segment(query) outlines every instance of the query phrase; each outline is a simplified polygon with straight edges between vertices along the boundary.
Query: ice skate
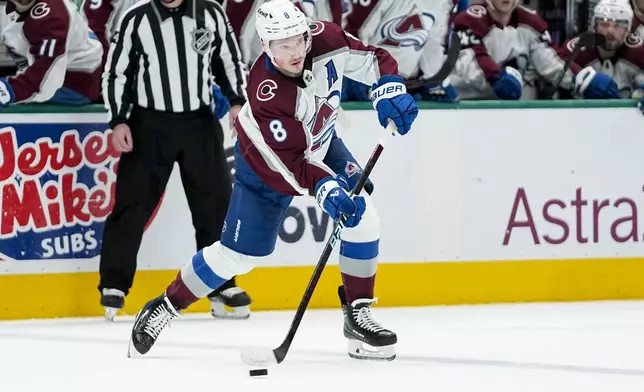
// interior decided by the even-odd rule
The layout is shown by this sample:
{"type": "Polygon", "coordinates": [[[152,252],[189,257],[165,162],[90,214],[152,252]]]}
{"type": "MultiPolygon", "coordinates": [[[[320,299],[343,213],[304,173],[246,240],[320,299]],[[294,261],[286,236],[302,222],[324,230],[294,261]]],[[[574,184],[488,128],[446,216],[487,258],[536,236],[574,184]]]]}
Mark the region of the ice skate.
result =
{"type": "Polygon", "coordinates": [[[220,292],[208,296],[211,306],[211,315],[216,318],[221,319],[247,319],[250,315],[250,307],[251,299],[244,289],[237,287],[231,287],[220,292]]]}
{"type": "Polygon", "coordinates": [[[111,288],[103,288],[101,295],[100,305],[104,307],[104,316],[107,321],[113,321],[115,316],[119,310],[124,307],[124,292],[120,290],[111,288]]]}
{"type": "Polygon", "coordinates": [[[370,305],[376,302],[378,299],[357,299],[350,304],[347,303],[343,286],[340,286],[338,292],[341,301],[344,317],[344,336],[349,339],[348,346],[348,355],[355,359],[380,360],[392,360],[396,358],[395,349],[395,345],[397,342],[397,337],[395,333],[385,328],[373,318],[370,309],[370,305]]]}
{"type": "Polygon", "coordinates": [[[146,354],[153,346],[162,331],[169,323],[173,319],[181,315],[180,311],[176,310],[165,294],[164,294],[146,303],[146,304],[136,316],[128,349],[128,357],[132,357],[146,354]]]}

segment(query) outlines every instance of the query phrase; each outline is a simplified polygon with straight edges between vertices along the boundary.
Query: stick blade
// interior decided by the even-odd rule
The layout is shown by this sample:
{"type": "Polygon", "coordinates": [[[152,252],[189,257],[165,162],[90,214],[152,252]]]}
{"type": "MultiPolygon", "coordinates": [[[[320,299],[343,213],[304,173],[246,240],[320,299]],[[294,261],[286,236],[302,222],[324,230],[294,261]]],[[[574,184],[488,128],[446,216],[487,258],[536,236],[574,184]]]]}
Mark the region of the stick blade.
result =
{"type": "Polygon", "coordinates": [[[251,348],[243,349],[241,353],[242,360],[248,365],[253,366],[264,368],[274,365],[278,363],[278,361],[273,350],[269,348],[254,347],[256,348],[251,348]]]}

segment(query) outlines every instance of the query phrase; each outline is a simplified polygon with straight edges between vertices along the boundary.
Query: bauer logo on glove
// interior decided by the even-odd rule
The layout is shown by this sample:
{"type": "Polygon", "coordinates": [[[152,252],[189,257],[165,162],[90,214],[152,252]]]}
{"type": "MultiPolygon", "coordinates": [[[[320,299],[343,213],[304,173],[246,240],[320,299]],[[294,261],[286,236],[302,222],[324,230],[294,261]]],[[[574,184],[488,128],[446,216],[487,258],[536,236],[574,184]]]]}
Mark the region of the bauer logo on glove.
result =
{"type": "Polygon", "coordinates": [[[402,135],[406,134],[410,129],[412,124],[418,115],[418,107],[413,97],[407,93],[402,77],[398,75],[384,75],[378,82],[372,86],[371,98],[374,106],[378,113],[378,118],[381,125],[386,128],[389,120],[393,121],[397,128],[398,133],[402,135]]]}

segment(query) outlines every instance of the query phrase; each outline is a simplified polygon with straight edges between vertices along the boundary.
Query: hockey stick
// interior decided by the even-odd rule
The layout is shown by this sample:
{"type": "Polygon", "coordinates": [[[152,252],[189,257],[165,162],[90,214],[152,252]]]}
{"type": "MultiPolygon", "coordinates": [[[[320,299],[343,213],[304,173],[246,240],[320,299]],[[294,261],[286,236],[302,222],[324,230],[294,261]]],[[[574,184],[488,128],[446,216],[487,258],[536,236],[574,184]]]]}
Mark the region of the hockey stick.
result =
{"type": "Polygon", "coordinates": [[[459,57],[461,49],[461,44],[460,39],[456,33],[452,33],[451,36],[446,58],[441,67],[436,74],[428,78],[409,80],[404,82],[408,89],[416,89],[428,85],[442,83],[451,73],[459,57]]]}
{"type": "Polygon", "coordinates": [[[591,46],[603,46],[606,42],[605,36],[591,31],[589,31],[580,35],[578,41],[576,42],[573,50],[564,64],[563,68],[554,84],[546,95],[546,99],[553,99],[566,73],[569,69],[572,63],[578,54],[583,48],[591,46]]]}
{"type": "MultiPolygon", "coordinates": [[[[263,368],[275,364],[280,364],[285,358],[292,343],[317,284],[332,252],[344,228],[347,219],[344,215],[335,228],[327,242],[317,264],[296,312],[291,325],[287,334],[281,345],[275,349],[263,348],[255,348],[247,349],[242,351],[242,359],[246,364],[263,368]]],[[[363,189],[368,179],[384,148],[385,143],[389,137],[394,135],[396,130],[394,123],[390,121],[386,130],[387,134],[379,142],[366,165],[357,183],[351,193],[351,195],[359,195],[363,189]]]]}

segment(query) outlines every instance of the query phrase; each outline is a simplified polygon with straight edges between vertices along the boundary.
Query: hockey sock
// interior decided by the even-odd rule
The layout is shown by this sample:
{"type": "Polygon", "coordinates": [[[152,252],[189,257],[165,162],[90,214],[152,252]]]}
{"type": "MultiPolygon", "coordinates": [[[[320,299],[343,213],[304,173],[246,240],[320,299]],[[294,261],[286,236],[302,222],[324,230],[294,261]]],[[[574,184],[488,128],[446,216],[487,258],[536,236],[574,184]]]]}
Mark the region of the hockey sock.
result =
{"type": "Polygon", "coordinates": [[[341,241],[339,264],[346,296],[348,302],[351,303],[355,300],[361,298],[373,298],[378,255],[379,251],[379,240],[359,243],[345,241],[341,241]]]}
{"type": "Polygon", "coordinates": [[[166,290],[166,295],[173,305],[179,309],[185,309],[193,303],[206,296],[226,282],[228,280],[221,277],[214,272],[206,262],[203,255],[202,249],[193,256],[192,262],[186,264],[181,270],[174,281],[170,284],[166,290]]]}

